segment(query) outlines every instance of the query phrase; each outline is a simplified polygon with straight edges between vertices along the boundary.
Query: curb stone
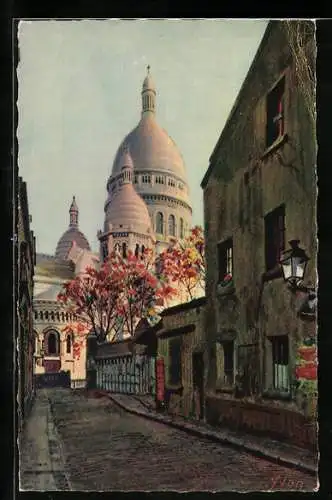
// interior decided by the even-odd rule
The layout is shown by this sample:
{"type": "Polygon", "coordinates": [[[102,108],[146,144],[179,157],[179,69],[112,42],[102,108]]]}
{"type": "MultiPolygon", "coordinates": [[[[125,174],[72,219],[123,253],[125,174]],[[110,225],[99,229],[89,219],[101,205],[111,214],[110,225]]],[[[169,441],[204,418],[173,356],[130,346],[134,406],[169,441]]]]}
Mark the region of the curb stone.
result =
{"type": "Polygon", "coordinates": [[[222,443],[224,443],[236,448],[244,450],[254,455],[271,461],[281,465],[285,465],[292,468],[295,468],[315,476],[318,472],[318,467],[291,458],[281,456],[270,452],[266,449],[262,447],[254,445],[249,445],[242,440],[207,430],[200,430],[189,425],[176,422],[169,416],[164,416],[134,409],[117,400],[117,398],[108,393],[100,391],[99,394],[102,394],[111,400],[117,405],[129,413],[145,418],[162,423],[186,432],[193,435],[222,443]]]}

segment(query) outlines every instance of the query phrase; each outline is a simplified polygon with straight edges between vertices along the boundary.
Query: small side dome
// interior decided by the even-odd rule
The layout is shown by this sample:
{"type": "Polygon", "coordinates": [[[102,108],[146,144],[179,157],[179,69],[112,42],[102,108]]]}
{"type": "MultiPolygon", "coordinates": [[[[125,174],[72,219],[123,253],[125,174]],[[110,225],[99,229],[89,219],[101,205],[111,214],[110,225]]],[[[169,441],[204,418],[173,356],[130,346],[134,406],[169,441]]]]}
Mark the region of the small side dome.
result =
{"type": "Polygon", "coordinates": [[[91,249],[88,241],[84,234],[76,228],[69,228],[61,237],[58,242],[56,247],[55,256],[57,260],[62,260],[66,259],[74,241],[76,242],[77,246],[83,249],[91,251],[91,249]]]}
{"type": "Polygon", "coordinates": [[[91,251],[91,249],[88,241],[84,234],[79,230],[78,225],[78,220],[79,210],[74,196],[69,210],[70,218],[69,227],[61,237],[58,242],[56,247],[55,256],[56,260],[62,260],[66,259],[70,250],[72,246],[73,242],[76,242],[77,246],[83,249],[91,251]]]}
{"type": "Polygon", "coordinates": [[[132,182],[133,163],[128,148],[124,148],[119,163],[120,168],[123,174],[123,182],[115,196],[110,199],[105,208],[105,231],[109,230],[110,227],[115,228],[121,228],[129,230],[135,227],[135,230],[143,234],[151,234],[152,230],[151,221],[147,206],[144,201],[134,188],[132,182]]]}

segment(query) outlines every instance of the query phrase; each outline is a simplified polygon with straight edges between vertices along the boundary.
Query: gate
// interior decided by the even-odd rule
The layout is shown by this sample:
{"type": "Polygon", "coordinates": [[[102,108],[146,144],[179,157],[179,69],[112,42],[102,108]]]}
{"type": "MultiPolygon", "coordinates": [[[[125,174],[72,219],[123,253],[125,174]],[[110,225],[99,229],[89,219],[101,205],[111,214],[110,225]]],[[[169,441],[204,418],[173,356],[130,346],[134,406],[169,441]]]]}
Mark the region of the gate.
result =
{"type": "Polygon", "coordinates": [[[61,371],[61,372],[39,374],[35,376],[35,382],[36,388],[51,388],[58,387],[71,388],[71,381],[70,372],[61,371]]]}
{"type": "Polygon", "coordinates": [[[115,393],[132,394],[155,394],[155,359],[146,355],[142,356],[131,356],[115,357],[104,359],[97,359],[96,364],[97,388],[115,393]]]}

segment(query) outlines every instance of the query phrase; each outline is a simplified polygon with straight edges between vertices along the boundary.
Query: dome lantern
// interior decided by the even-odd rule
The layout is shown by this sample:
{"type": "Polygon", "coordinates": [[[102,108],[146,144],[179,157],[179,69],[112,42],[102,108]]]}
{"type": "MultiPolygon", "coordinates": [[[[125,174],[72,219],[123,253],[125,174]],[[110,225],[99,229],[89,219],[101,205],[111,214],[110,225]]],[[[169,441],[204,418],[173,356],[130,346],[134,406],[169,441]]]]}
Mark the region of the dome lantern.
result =
{"type": "Polygon", "coordinates": [[[150,67],[148,64],[147,69],[147,75],[143,81],[142,92],[142,114],[149,113],[155,113],[156,101],[156,91],[155,86],[150,74],[150,67]]]}
{"type": "Polygon", "coordinates": [[[70,218],[70,222],[69,226],[72,227],[78,227],[78,218],[79,212],[78,207],[76,203],[75,196],[73,196],[73,199],[69,210],[70,218]]]}

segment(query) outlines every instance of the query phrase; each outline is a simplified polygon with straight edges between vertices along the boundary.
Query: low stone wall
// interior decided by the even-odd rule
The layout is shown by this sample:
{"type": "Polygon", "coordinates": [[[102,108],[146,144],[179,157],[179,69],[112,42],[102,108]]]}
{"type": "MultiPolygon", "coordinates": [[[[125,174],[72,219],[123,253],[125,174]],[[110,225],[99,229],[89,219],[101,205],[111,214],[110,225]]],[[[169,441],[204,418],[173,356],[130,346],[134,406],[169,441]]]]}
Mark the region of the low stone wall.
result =
{"type": "Polygon", "coordinates": [[[256,433],[265,434],[272,438],[283,440],[295,445],[316,451],[317,443],[316,425],[299,413],[281,408],[274,408],[247,402],[217,398],[210,396],[206,398],[206,418],[207,422],[213,425],[217,425],[226,426],[233,429],[241,430],[256,433]]]}

